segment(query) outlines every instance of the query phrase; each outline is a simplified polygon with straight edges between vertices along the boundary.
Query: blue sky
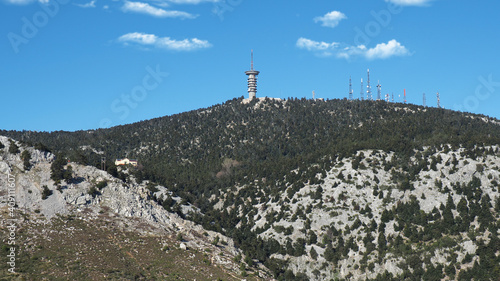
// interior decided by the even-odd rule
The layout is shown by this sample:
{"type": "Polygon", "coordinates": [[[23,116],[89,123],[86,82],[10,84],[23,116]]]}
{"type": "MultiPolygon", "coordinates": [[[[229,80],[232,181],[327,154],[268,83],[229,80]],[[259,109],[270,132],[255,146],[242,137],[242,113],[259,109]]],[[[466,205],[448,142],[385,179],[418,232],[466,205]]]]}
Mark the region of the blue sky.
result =
{"type": "Polygon", "coordinates": [[[349,77],[352,77],[354,97],[360,97],[360,79],[366,80],[366,70],[370,69],[372,91],[375,98],[377,81],[382,85],[382,94],[393,94],[398,101],[406,88],[408,102],[422,105],[422,94],[426,92],[427,106],[436,106],[436,94],[439,90],[442,107],[488,115],[499,119],[500,91],[500,38],[498,34],[500,1],[432,0],[361,0],[343,1],[321,0],[308,1],[218,0],[160,0],[120,1],[90,0],[75,1],[61,0],[0,0],[0,40],[1,94],[0,129],[47,131],[93,129],[125,124],[210,106],[236,97],[247,96],[245,71],[250,68],[250,50],[254,49],[255,69],[260,71],[257,96],[280,97],[311,97],[314,89],[317,98],[347,98],[349,77]]]}

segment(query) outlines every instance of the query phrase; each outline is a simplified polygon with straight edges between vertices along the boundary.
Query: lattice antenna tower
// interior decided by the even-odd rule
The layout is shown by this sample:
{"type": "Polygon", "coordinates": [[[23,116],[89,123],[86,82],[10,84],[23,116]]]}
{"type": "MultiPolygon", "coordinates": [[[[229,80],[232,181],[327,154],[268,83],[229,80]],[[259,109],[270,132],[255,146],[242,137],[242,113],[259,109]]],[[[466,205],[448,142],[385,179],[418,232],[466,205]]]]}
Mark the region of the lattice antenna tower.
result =
{"type": "Polygon", "coordinates": [[[390,95],[387,93],[385,96],[385,101],[388,102],[390,101],[390,95]]]}
{"type": "Polygon", "coordinates": [[[427,94],[423,93],[423,106],[426,107],[426,95],[427,94]]]}
{"type": "Polygon", "coordinates": [[[394,93],[392,93],[392,100],[393,104],[395,100],[394,97],[394,93]]]}
{"type": "Polygon", "coordinates": [[[372,96],[370,82],[370,73],[368,68],[367,73],[367,100],[372,100],[372,96]]]}
{"type": "Polygon", "coordinates": [[[437,94],[437,107],[440,108],[441,108],[440,103],[440,95],[438,91],[437,94]]]}
{"type": "Polygon", "coordinates": [[[349,79],[349,100],[352,100],[353,98],[353,94],[352,85],[351,76],[349,79]]]}
{"type": "Polygon", "coordinates": [[[378,81],[377,88],[377,101],[380,100],[381,100],[381,88],[380,81],[378,81]]]}
{"type": "Polygon", "coordinates": [[[364,100],[364,91],[363,84],[363,80],[361,77],[361,86],[360,99],[363,100],[364,100]]]}

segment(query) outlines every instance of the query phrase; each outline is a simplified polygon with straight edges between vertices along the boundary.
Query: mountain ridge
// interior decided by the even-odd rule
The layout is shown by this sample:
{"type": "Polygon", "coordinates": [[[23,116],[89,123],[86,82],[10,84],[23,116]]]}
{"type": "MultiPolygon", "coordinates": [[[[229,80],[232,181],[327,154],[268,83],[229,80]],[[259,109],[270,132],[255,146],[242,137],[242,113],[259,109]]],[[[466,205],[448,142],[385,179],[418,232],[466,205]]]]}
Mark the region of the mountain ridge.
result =
{"type": "Polygon", "coordinates": [[[484,250],[484,246],[496,247],[497,240],[488,237],[498,232],[498,175],[500,129],[498,120],[484,116],[406,104],[396,104],[379,101],[255,99],[245,103],[241,98],[208,108],[107,129],[69,133],[0,132],[28,144],[55,152],[61,158],[98,167],[102,156],[107,156],[108,173],[126,182],[133,178],[139,182],[146,180],[158,183],[182,199],[182,205],[196,207],[200,212],[183,213],[179,204],[175,211],[167,199],[157,196],[151,198],[158,204],[205,227],[233,238],[235,245],[249,257],[245,263],[266,265],[276,278],[285,280],[366,279],[426,279],[433,274],[454,279],[485,278],[485,267],[495,272],[500,270],[480,261],[495,262],[498,257],[484,250]],[[113,165],[112,159],[124,157],[137,158],[141,166],[128,169],[128,174],[113,165]],[[427,253],[431,251],[447,251],[446,257],[434,262],[427,253]],[[421,198],[431,194],[442,199],[436,201],[421,198]],[[448,262],[448,255],[462,257],[448,262]],[[445,228],[454,224],[460,225],[461,229],[445,228]],[[373,208],[362,198],[370,198],[373,208]]]}

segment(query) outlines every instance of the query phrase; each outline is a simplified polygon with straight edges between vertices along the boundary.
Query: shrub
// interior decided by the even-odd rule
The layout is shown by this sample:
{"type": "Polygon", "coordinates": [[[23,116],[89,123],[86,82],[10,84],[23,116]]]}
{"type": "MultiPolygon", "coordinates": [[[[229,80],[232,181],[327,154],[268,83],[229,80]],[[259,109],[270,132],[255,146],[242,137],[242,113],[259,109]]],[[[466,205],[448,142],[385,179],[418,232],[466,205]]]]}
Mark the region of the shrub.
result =
{"type": "Polygon", "coordinates": [[[49,196],[53,194],[53,191],[48,189],[49,188],[45,185],[41,188],[43,188],[42,195],[42,200],[44,200],[48,198],[49,196]]]}
{"type": "Polygon", "coordinates": [[[95,198],[95,196],[100,195],[100,192],[95,188],[97,187],[93,186],[89,189],[88,194],[95,198]]]}
{"type": "Polygon", "coordinates": [[[12,154],[18,154],[20,152],[19,148],[13,140],[9,140],[10,144],[8,152],[12,154]]]}
{"type": "Polygon", "coordinates": [[[96,188],[99,190],[101,190],[108,185],[107,181],[105,180],[100,182],[96,185],[96,188]]]}
{"type": "Polygon", "coordinates": [[[213,245],[217,246],[217,244],[218,244],[220,239],[219,236],[216,236],[212,242],[213,245]]]}
{"type": "Polygon", "coordinates": [[[316,260],[318,256],[318,255],[314,247],[312,247],[309,253],[312,259],[316,260]]]}
{"type": "Polygon", "coordinates": [[[24,150],[22,154],[21,153],[21,158],[23,161],[24,168],[25,170],[29,170],[31,167],[31,162],[30,164],[31,156],[31,155],[29,151],[28,150],[24,150]]]}

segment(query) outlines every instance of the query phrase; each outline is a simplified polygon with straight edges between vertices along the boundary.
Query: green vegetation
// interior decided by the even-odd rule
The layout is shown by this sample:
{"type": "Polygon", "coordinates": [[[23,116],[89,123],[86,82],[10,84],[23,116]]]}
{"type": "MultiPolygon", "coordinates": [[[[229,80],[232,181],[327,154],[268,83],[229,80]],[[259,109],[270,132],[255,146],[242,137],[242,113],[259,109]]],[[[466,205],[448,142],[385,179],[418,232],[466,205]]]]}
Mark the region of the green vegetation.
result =
{"type": "MultiPolygon", "coordinates": [[[[51,168],[53,181],[72,180],[71,166],[66,166],[68,158],[78,163],[100,167],[101,155],[93,151],[103,151],[107,156],[109,173],[125,181],[130,178],[113,165],[112,158],[137,158],[142,166],[126,168],[140,181],[149,179],[148,189],[153,195],[157,190],[154,184],[161,184],[183,199],[176,202],[170,195],[166,198],[153,198],[166,209],[182,215],[181,205],[189,203],[200,209],[202,214],[191,214],[187,217],[209,229],[231,237],[249,260],[264,263],[279,280],[300,280],[304,275],[288,270],[286,262],[270,258],[275,253],[293,256],[310,255],[314,260],[318,252],[306,249],[308,245],[322,246],[326,260],[334,265],[348,256],[350,250],[359,251],[358,243],[364,246],[362,270],[374,269],[373,256],[382,257],[387,254],[404,257],[403,276],[380,275],[378,279],[432,279],[454,274],[463,279],[472,278],[480,280],[488,270],[497,271],[498,257],[485,250],[476,253],[484,258],[466,271],[457,273],[461,262],[453,261],[448,267],[431,266],[429,254],[432,250],[458,247],[450,241],[471,230],[470,224],[477,219],[481,232],[498,229],[498,200],[482,193],[481,185],[490,183],[475,177],[469,182],[450,186],[439,173],[440,167],[448,165],[454,173],[464,162],[461,157],[474,159],[499,153],[485,147],[500,144],[500,127],[491,122],[484,122],[479,118],[467,118],[466,114],[443,109],[397,104],[378,101],[350,101],[344,100],[314,101],[303,99],[242,103],[242,99],[235,99],[214,107],[117,127],[89,131],[42,133],[4,131],[0,133],[28,144],[37,144],[58,154],[51,168]],[[308,232],[311,222],[308,215],[331,199],[323,197],[326,172],[337,165],[336,186],[341,183],[352,184],[354,189],[373,188],[373,194],[383,200],[383,204],[395,203],[394,208],[383,210],[380,225],[353,218],[352,225],[338,230],[331,225],[323,236],[308,232]],[[437,177],[425,179],[441,193],[448,194],[453,190],[464,199],[456,204],[451,200],[428,213],[422,212],[418,201],[426,196],[413,197],[407,203],[397,202],[391,196],[391,187],[406,192],[415,190],[421,171],[437,172],[437,177]],[[293,210],[286,210],[287,202],[300,199],[298,192],[306,183],[315,186],[307,196],[314,202],[293,210]],[[382,186],[378,177],[358,182],[359,174],[384,168],[390,175],[391,186],[382,186]],[[271,228],[281,235],[304,234],[305,238],[288,239],[281,243],[274,239],[263,239],[257,235],[271,228]],[[265,210],[268,203],[277,203],[284,208],[266,213],[266,224],[253,230],[258,209],[265,210]],[[379,232],[392,220],[397,235],[387,236],[379,232]],[[434,156],[435,152],[452,150],[456,154],[448,161],[434,156]],[[353,156],[352,166],[357,173],[348,174],[342,160],[353,156]],[[275,224],[282,221],[304,221],[304,228],[275,224]],[[391,158],[374,161],[377,151],[394,153],[391,158]],[[213,209],[218,202],[209,198],[225,198],[223,208],[213,209]],[[350,234],[369,232],[357,241],[350,234]],[[357,151],[373,149],[372,155],[357,151]],[[82,150],[85,145],[94,148],[82,150]],[[455,209],[460,216],[454,216],[455,209]]],[[[372,220],[374,216],[369,206],[352,205],[343,194],[337,199],[339,206],[351,208],[372,220]]],[[[474,169],[478,175],[488,171],[488,164],[477,164],[474,169]]]]}
{"type": "Polygon", "coordinates": [[[53,191],[48,189],[48,188],[45,184],[42,188],[42,199],[44,200],[46,199],[53,194],[53,191]]]}
{"type": "Polygon", "coordinates": [[[30,162],[31,158],[31,154],[28,150],[24,150],[21,155],[21,158],[23,161],[24,170],[28,171],[31,167],[31,163],[30,162]]]}
{"type": "Polygon", "coordinates": [[[10,143],[8,152],[12,154],[18,154],[20,152],[19,147],[13,140],[9,139],[9,141],[10,143]]]}

